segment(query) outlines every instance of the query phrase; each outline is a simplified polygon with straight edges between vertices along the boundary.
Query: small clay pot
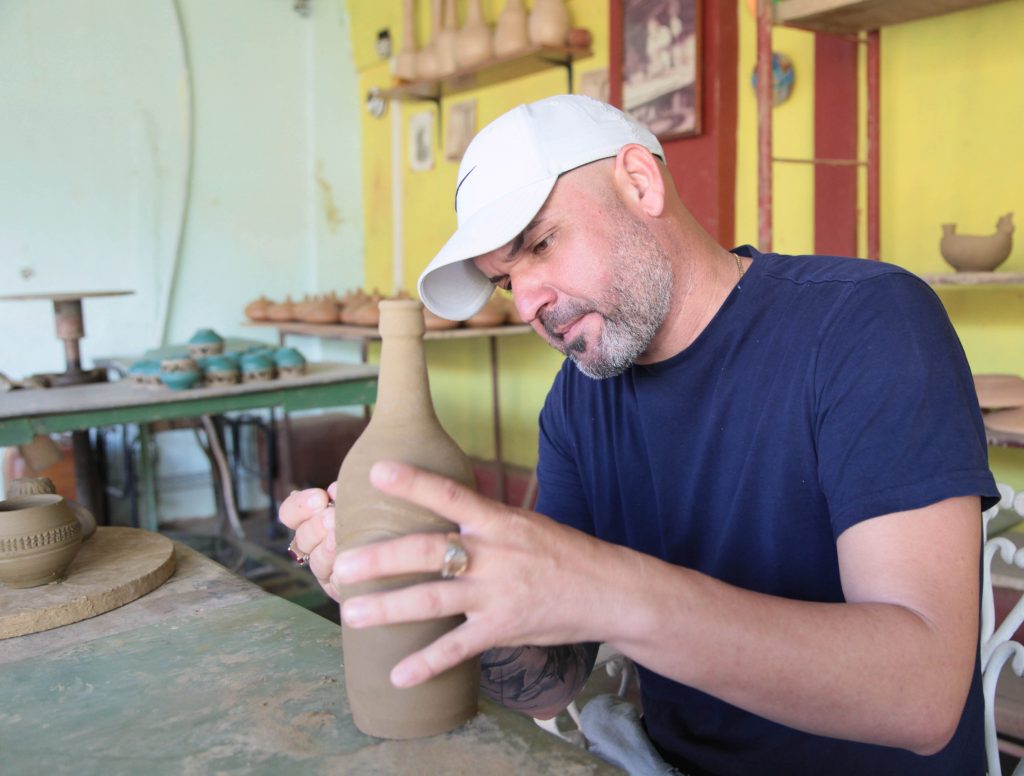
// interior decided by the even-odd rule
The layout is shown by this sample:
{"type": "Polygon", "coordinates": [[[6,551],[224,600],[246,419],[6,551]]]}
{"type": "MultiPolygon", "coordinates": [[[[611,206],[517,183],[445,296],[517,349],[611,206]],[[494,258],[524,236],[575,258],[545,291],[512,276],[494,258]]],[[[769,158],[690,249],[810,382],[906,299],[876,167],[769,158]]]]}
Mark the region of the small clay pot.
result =
{"type": "Polygon", "coordinates": [[[262,354],[255,353],[243,356],[241,364],[241,379],[243,383],[247,383],[271,380],[276,376],[276,369],[272,358],[262,354]]]}
{"type": "Polygon", "coordinates": [[[569,12],[563,0],[536,0],[531,10],[528,24],[530,40],[536,45],[557,46],[565,45],[570,27],[570,21],[569,12]]]}
{"type": "Polygon", "coordinates": [[[269,320],[280,322],[286,322],[294,320],[294,304],[289,294],[284,302],[273,304],[269,307],[267,315],[269,320]]]}
{"type": "Polygon", "coordinates": [[[69,504],[57,494],[46,494],[21,497],[0,502],[0,582],[14,588],[29,588],[51,583],[63,578],[68,568],[81,546],[83,535],[82,525],[69,504]]]}
{"type": "Polygon", "coordinates": [[[459,326],[460,322],[443,318],[437,315],[424,306],[423,311],[426,331],[434,331],[451,329],[459,326]]]}
{"type": "Polygon", "coordinates": [[[1014,229],[1011,212],[998,219],[995,233],[988,235],[957,235],[955,224],[942,224],[943,236],[940,242],[940,252],[945,260],[958,272],[982,272],[994,270],[1007,259],[1012,248],[1012,236],[1014,229]]]}
{"type": "Polygon", "coordinates": [[[456,41],[456,58],[458,66],[463,69],[476,67],[492,58],[493,54],[493,39],[491,29],[484,21],[480,0],[469,0],[467,8],[467,17],[464,25],[457,34],[456,41]]]}
{"type": "Polygon", "coordinates": [[[47,495],[56,493],[56,489],[54,484],[50,478],[46,477],[26,477],[11,480],[5,487],[5,499],[11,499],[34,495],[47,495]]]}
{"type": "Polygon", "coordinates": [[[274,359],[277,370],[278,376],[285,379],[298,377],[304,375],[306,371],[306,360],[297,349],[289,347],[283,347],[275,351],[274,359]]]}
{"type": "Polygon", "coordinates": [[[301,312],[296,311],[296,317],[305,322],[319,324],[330,324],[338,322],[338,310],[336,301],[327,296],[315,296],[303,305],[301,312]]]}
{"type": "Polygon", "coordinates": [[[162,383],[172,390],[184,390],[194,387],[200,380],[201,374],[198,364],[191,358],[169,358],[161,361],[160,374],[160,379],[162,383]]]}
{"type": "Polygon", "coordinates": [[[213,330],[208,328],[204,328],[197,331],[189,340],[187,345],[190,356],[195,359],[207,356],[216,355],[222,353],[224,349],[224,339],[213,330]]]}
{"type": "Polygon", "coordinates": [[[528,31],[528,16],[523,0],[506,0],[505,8],[499,15],[495,30],[493,48],[495,55],[500,57],[512,55],[528,48],[530,43],[528,31]]]}
{"type": "Polygon", "coordinates": [[[266,297],[261,295],[258,299],[254,300],[246,305],[244,309],[245,314],[250,320],[257,321],[264,321],[269,319],[268,314],[270,306],[275,303],[266,297]]]}
{"type": "Polygon", "coordinates": [[[490,297],[490,298],[478,312],[465,321],[466,327],[477,328],[485,328],[503,325],[507,316],[507,309],[502,298],[495,294],[490,297]]]}

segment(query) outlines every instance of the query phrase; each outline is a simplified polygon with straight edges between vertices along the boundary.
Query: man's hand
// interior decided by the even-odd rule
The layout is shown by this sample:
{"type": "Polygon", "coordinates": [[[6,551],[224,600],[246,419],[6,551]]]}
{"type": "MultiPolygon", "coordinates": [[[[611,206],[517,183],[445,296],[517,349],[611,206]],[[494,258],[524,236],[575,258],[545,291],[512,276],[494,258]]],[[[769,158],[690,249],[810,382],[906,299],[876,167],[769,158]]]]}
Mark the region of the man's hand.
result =
{"type": "MultiPolygon", "coordinates": [[[[538,514],[496,503],[450,480],[403,464],[380,462],[371,469],[371,483],[383,492],[409,501],[458,523],[470,560],[467,572],[458,578],[418,584],[397,590],[353,597],[343,603],[342,622],[353,628],[432,619],[463,613],[467,621],[427,647],[399,662],[391,672],[392,683],[401,687],[416,685],[492,647],[525,645],[552,646],[604,639],[600,579],[615,578],[615,567],[622,568],[623,560],[633,552],[599,541],[538,514]]],[[[416,534],[351,549],[338,556],[331,581],[340,586],[382,577],[439,571],[448,541],[444,534],[416,534]]]]}
{"type": "Polygon", "coordinates": [[[312,489],[292,492],[282,503],[279,510],[279,520],[294,531],[292,546],[296,551],[309,554],[309,567],[327,594],[339,604],[341,600],[337,591],[329,582],[336,552],[334,525],[335,510],[334,503],[337,482],[334,482],[326,490],[312,489]]]}

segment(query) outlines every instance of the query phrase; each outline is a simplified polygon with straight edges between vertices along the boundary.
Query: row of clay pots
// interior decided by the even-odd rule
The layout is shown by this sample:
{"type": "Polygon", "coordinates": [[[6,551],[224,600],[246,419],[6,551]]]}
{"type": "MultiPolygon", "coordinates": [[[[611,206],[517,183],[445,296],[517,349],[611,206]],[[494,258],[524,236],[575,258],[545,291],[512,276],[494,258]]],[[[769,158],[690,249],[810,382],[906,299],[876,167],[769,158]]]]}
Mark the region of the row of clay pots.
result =
{"type": "Polygon", "coordinates": [[[493,32],[483,19],[481,0],[469,0],[465,25],[458,30],[455,0],[432,0],[430,42],[417,50],[415,40],[415,0],[405,0],[403,44],[395,60],[394,73],[401,81],[432,80],[450,75],[457,70],[476,67],[495,57],[510,56],[532,45],[562,46],[568,41],[570,28],[569,12],[563,0],[536,0],[528,13],[523,0],[507,0],[493,32]]]}
{"type": "MultiPolygon", "coordinates": [[[[299,322],[325,324],[340,324],[372,328],[376,328],[379,323],[378,303],[383,299],[391,298],[396,299],[411,298],[407,292],[402,291],[390,298],[375,290],[368,294],[360,289],[348,292],[340,298],[334,293],[306,298],[301,302],[292,302],[290,295],[282,302],[275,302],[263,296],[247,305],[244,312],[250,320],[261,322],[299,322]]],[[[465,325],[471,327],[487,327],[522,323],[511,298],[496,293],[478,313],[466,321],[465,325]]],[[[424,308],[424,316],[427,330],[440,330],[458,327],[462,322],[443,319],[424,308]]]]}

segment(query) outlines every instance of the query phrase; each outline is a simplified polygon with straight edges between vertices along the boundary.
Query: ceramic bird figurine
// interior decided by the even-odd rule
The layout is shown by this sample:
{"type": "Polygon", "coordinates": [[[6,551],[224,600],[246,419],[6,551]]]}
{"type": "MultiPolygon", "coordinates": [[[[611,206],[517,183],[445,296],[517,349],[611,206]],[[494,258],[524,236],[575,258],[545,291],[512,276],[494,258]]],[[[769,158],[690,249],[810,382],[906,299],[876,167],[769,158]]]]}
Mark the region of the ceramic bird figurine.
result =
{"type": "Polygon", "coordinates": [[[1012,235],[1014,228],[1012,221],[1012,213],[1008,213],[998,219],[995,234],[981,236],[975,235],[957,235],[955,224],[942,224],[943,236],[940,242],[940,251],[944,259],[959,272],[991,271],[1000,265],[1009,255],[1012,245],[1012,235]]]}

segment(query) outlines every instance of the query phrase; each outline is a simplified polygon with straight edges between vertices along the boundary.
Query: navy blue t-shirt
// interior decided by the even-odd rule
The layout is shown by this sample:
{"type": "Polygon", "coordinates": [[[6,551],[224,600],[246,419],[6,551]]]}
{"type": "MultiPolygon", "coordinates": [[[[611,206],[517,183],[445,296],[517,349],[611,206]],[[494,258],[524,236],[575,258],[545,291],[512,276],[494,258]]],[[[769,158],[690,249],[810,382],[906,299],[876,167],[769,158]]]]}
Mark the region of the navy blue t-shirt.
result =
{"type": "MultiPolygon", "coordinates": [[[[898,267],[878,262],[830,257],[760,254],[747,245],[734,251],[754,261],[708,326],[688,348],[663,363],[635,365],[618,377],[592,381],[566,360],[540,414],[538,511],[593,535],[750,590],[803,601],[843,602],[835,541],[845,529],[865,519],[967,495],[982,495],[984,509],[999,499],[987,462],[987,445],[971,375],[960,343],[937,296],[923,281],[898,267]]],[[[942,752],[927,758],[899,749],[826,738],[784,727],[640,667],[644,720],[653,742],[668,760],[699,773],[860,774],[984,774],[982,702],[978,669],[957,734],[942,752]]]]}

